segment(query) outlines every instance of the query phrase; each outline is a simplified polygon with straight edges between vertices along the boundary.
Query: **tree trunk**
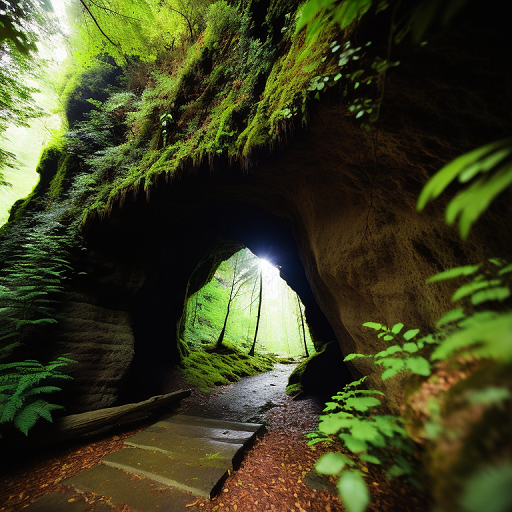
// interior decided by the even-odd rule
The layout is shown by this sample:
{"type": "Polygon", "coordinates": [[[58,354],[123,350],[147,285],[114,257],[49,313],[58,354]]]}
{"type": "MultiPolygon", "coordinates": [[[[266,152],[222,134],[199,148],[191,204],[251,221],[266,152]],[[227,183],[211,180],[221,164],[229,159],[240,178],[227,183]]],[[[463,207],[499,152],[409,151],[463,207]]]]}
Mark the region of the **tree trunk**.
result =
{"type": "Polygon", "coordinates": [[[307,346],[306,339],[305,329],[303,315],[300,302],[300,298],[296,292],[296,297],[299,310],[301,319],[303,336],[304,345],[306,356],[307,357],[309,357],[309,354],[307,346]]]}
{"type": "Polygon", "coordinates": [[[254,337],[253,343],[249,353],[250,356],[254,356],[255,350],[256,341],[258,332],[259,325],[261,312],[262,294],[262,271],[260,268],[260,280],[259,301],[258,306],[257,319],[254,337]]]}
{"type": "MultiPolygon", "coordinates": [[[[223,340],[224,336],[230,311],[230,306],[232,301],[232,297],[230,293],[230,297],[228,302],[226,314],[224,322],[223,327],[220,333],[217,341],[215,346],[215,350],[219,350],[222,345],[223,340]]],[[[232,289],[233,291],[233,286],[232,289]]]]}

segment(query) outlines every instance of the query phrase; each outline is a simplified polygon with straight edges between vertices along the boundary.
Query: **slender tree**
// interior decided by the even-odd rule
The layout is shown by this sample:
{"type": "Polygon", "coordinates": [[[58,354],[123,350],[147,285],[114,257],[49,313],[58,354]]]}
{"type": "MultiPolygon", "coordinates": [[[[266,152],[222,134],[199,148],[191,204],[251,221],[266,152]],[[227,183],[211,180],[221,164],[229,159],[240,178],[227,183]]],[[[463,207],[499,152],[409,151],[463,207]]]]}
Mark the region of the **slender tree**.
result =
{"type": "Polygon", "coordinates": [[[253,263],[254,258],[240,251],[240,252],[236,254],[233,264],[233,273],[230,288],[230,293],[223,325],[215,346],[215,350],[219,350],[222,345],[232,304],[235,299],[245,285],[251,283],[257,275],[258,265],[253,263]]]}
{"type": "Polygon", "coordinates": [[[263,286],[262,288],[263,274],[261,266],[259,272],[260,283],[259,290],[259,296],[258,305],[257,318],[254,336],[253,343],[249,353],[250,356],[254,356],[257,337],[260,320],[261,312],[262,296],[262,292],[263,286]]]}
{"type": "MultiPolygon", "coordinates": [[[[296,293],[295,292],[298,308],[300,313],[300,317],[302,326],[303,339],[306,357],[309,357],[309,353],[308,351],[306,339],[306,335],[304,321],[301,305],[301,302],[298,294],[296,293]]],[[[299,328],[299,334],[300,332],[300,326],[299,328]]]]}

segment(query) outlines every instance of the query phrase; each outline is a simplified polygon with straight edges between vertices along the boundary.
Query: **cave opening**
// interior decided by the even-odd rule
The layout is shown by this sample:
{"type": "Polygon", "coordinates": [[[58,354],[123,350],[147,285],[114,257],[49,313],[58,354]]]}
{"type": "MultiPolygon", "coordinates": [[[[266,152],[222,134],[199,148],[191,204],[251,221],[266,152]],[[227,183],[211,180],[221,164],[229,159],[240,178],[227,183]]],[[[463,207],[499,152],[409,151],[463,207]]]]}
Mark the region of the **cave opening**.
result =
{"type": "Polygon", "coordinates": [[[186,316],[182,339],[186,346],[192,350],[207,350],[221,344],[230,345],[242,352],[249,353],[256,351],[273,354],[281,358],[292,357],[308,357],[316,352],[305,316],[305,308],[297,293],[293,291],[279,275],[279,268],[273,265],[270,260],[256,257],[248,248],[243,248],[221,263],[207,284],[188,298],[184,310],[186,316]]]}
{"type": "MultiPolygon", "coordinates": [[[[184,312],[191,297],[209,281],[209,273],[241,249],[247,248],[253,256],[269,261],[289,288],[290,301],[300,299],[304,316],[303,320],[312,334],[306,337],[311,356],[314,351],[314,344],[318,341],[321,345],[329,343],[331,353],[326,364],[332,363],[332,370],[327,369],[322,377],[312,377],[313,386],[330,390],[323,395],[337,391],[347,382],[351,380],[350,372],[343,362],[343,357],[333,330],[318,303],[308,280],[291,227],[286,220],[262,208],[238,201],[225,201],[204,205],[196,212],[188,212],[188,218],[181,233],[183,237],[177,251],[175,240],[167,240],[159,265],[155,265],[132,309],[133,327],[135,343],[133,360],[117,403],[126,403],[166,392],[166,384],[177,369],[183,356],[179,349],[180,330],[184,312]]],[[[265,322],[261,321],[260,328],[265,333],[265,322]]],[[[246,341],[250,330],[253,326],[246,327],[246,341]]],[[[215,341],[210,337],[208,343],[215,341]]],[[[203,343],[198,337],[197,343],[203,343]]]]}

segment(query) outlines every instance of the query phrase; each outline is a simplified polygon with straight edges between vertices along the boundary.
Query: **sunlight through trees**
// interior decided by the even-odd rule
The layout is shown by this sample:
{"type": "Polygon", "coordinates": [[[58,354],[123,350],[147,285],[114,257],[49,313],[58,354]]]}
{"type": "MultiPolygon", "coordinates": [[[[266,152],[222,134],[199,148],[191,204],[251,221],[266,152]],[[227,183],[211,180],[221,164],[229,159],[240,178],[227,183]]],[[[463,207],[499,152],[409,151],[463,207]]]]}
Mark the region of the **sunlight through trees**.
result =
{"type": "Polygon", "coordinates": [[[193,349],[209,348],[213,345],[220,346],[224,340],[244,351],[250,352],[254,346],[255,350],[261,352],[271,352],[284,356],[302,356],[315,352],[309,331],[304,318],[304,307],[296,294],[279,275],[279,269],[264,259],[259,259],[248,249],[243,249],[221,264],[211,281],[189,299],[187,306],[187,321],[184,338],[186,343],[193,349]]]}

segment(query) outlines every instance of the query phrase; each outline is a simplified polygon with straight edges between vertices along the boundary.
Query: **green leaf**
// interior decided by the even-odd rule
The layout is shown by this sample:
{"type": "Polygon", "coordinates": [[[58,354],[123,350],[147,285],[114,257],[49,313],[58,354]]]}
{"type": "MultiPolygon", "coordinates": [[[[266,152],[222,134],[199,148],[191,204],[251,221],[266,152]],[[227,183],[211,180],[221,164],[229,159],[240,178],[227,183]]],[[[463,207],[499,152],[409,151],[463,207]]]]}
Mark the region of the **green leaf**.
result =
{"type": "Polygon", "coordinates": [[[412,342],[407,342],[409,343],[405,343],[403,346],[404,351],[406,351],[410,353],[414,353],[419,351],[417,344],[412,342]]]}
{"type": "Polygon", "coordinates": [[[392,335],[385,335],[383,339],[386,341],[389,341],[394,339],[394,336],[392,335]]]}
{"type": "Polygon", "coordinates": [[[417,204],[418,211],[421,211],[425,206],[427,202],[438,197],[452,181],[460,175],[466,168],[487,155],[506,146],[511,144],[511,139],[503,139],[499,141],[493,142],[462,155],[440,169],[427,183],[420,194],[417,204]]]}
{"type": "Polygon", "coordinates": [[[463,490],[460,496],[459,501],[461,508],[464,512],[509,512],[512,501],[512,463],[507,462],[497,464],[481,466],[475,471],[465,481],[463,490]]]}
{"type": "Polygon", "coordinates": [[[402,359],[391,358],[387,358],[380,361],[379,360],[379,364],[382,364],[388,368],[383,372],[382,377],[381,375],[382,380],[385,380],[396,375],[399,371],[403,369],[405,364],[402,359]]]}
{"type": "Polygon", "coordinates": [[[490,177],[485,175],[473,182],[471,186],[460,193],[449,203],[445,215],[446,222],[450,225],[454,224],[457,218],[459,218],[459,232],[462,239],[466,239],[473,224],[487,209],[492,201],[501,193],[512,185],[512,165],[508,160],[497,169],[493,171],[490,177]]]}
{"type": "Polygon", "coordinates": [[[498,387],[490,386],[483,389],[473,391],[469,394],[468,399],[469,403],[474,404],[497,405],[501,406],[503,402],[512,398],[512,394],[510,390],[503,387],[498,387]]]}
{"type": "Polygon", "coordinates": [[[366,451],[368,448],[368,444],[363,440],[354,438],[352,435],[345,433],[339,434],[339,438],[343,440],[345,445],[347,449],[356,454],[362,452],[366,451]]]}
{"type": "Polygon", "coordinates": [[[319,430],[324,433],[328,435],[337,433],[343,428],[348,428],[352,426],[355,419],[354,416],[348,413],[342,411],[335,414],[324,415],[320,416],[319,430]]]}
{"type": "Polygon", "coordinates": [[[339,406],[339,404],[334,402],[326,402],[325,406],[326,406],[323,410],[323,412],[327,412],[336,410],[339,406]]]}
{"type": "Polygon", "coordinates": [[[396,464],[395,464],[389,468],[386,472],[386,477],[390,480],[394,478],[399,477],[405,474],[406,472],[403,468],[396,464]]]}
{"type": "Polygon", "coordinates": [[[382,434],[388,437],[392,437],[396,433],[407,438],[409,437],[406,431],[399,423],[402,421],[400,417],[398,417],[387,415],[377,415],[374,417],[374,421],[377,427],[382,434]]]}
{"type": "Polygon", "coordinates": [[[344,361],[349,361],[355,358],[360,357],[366,357],[365,355],[361,354],[355,354],[354,353],[347,355],[344,359],[344,361]]]}
{"type": "Polygon", "coordinates": [[[370,454],[361,454],[359,457],[360,460],[367,463],[377,464],[381,464],[381,460],[375,456],[370,454]]]}
{"type": "Polygon", "coordinates": [[[494,301],[496,300],[501,302],[509,297],[511,293],[509,287],[495,287],[475,293],[471,298],[472,305],[477,305],[487,301],[494,301]]]}
{"type": "Polygon", "coordinates": [[[403,337],[405,340],[409,340],[416,336],[420,331],[419,329],[412,329],[414,330],[409,330],[405,333],[404,333],[403,337]]]}
{"type": "Polygon", "coordinates": [[[369,443],[374,444],[380,445],[382,443],[383,439],[375,423],[376,422],[365,420],[359,420],[356,422],[354,422],[350,429],[352,436],[356,439],[362,440],[369,443]]]}
{"type": "Polygon", "coordinates": [[[407,369],[411,370],[413,373],[424,376],[428,376],[431,374],[430,363],[424,358],[420,356],[412,357],[405,360],[405,364],[407,369]]]}
{"type": "Polygon", "coordinates": [[[461,307],[458,308],[450,311],[445,314],[441,317],[436,324],[437,327],[440,327],[448,323],[455,322],[465,317],[464,309],[461,307]]]}
{"type": "Polygon", "coordinates": [[[367,506],[370,502],[370,496],[365,481],[358,471],[351,470],[342,472],[337,484],[339,495],[347,511],[348,512],[364,512],[367,506]]]}
{"type": "Polygon", "coordinates": [[[487,280],[481,280],[479,281],[474,281],[465,284],[458,288],[451,298],[452,302],[455,302],[469,295],[478,290],[492,286],[494,281],[494,284],[498,284],[501,282],[498,280],[489,281],[487,280]]]}
{"type": "Polygon", "coordinates": [[[347,399],[345,403],[345,408],[349,409],[353,409],[360,412],[365,412],[370,409],[381,404],[381,401],[377,398],[369,396],[364,397],[356,397],[347,399]]]}
{"type": "Polygon", "coordinates": [[[364,326],[375,330],[379,330],[382,328],[382,324],[377,323],[373,322],[366,322],[362,324],[364,326]]]}
{"type": "Polygon", "coordinates": [[[335,475],[340,473],[348,462],[352,462],[348,457],[342,454],[338,453],[329,452],[321,457],[316,463],[315,466],[316,471],[321,474],[331,475],[335,475]]]}
{"type": "Polygon", "coordinates": [[[467,276],[472,274],[476,272],[480,267],[480,265],[471,265],[467,266],[456,267],[445,271],[435,275],[428,279],[427,278],[427,283],[430,283],[444,280],[451,279],[463,276],[467,276]]]}
{"type": "Polygon", "coordinates": [[[504,274],[512,272],[512,264],[510,264],[500,270],[498,273],[498,275],[504,275],[504,274]]]}
{"type": "Polygon", "coordinates": [[[391,330],[394,334],[398,334],[402,329],[404,326],[404,324],[402,323],[398,323],[394,325],[391,330]]]}

